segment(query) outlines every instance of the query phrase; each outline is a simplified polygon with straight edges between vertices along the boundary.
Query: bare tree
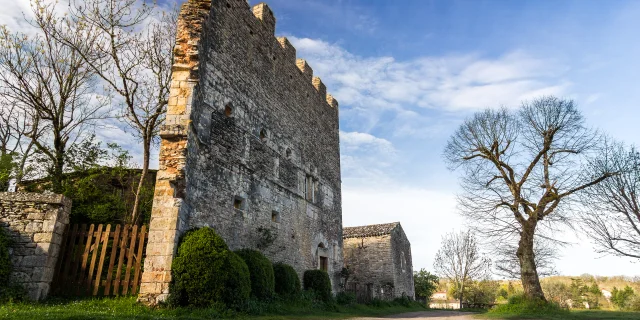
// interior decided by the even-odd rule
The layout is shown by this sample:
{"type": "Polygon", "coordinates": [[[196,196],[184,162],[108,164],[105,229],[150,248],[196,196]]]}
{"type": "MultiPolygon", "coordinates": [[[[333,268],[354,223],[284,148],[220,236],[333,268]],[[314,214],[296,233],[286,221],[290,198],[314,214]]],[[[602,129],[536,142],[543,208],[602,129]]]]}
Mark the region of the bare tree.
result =
{"type": "Polygon", "coordinates": [[[476,238],[470,230],[465,232],[451,233],[444,236],[442,240],[441,246],[436,255],[434,263],[434,268],[437,273],[453,282],[456,287],[461,308],[462,307],[464,291],[471,281],[482,277],[488,273],[490,264],[490,260],[482,255],[476,238]]]}
{"type": "MultiPolygon", "coordinates": [[[[32,23],[41,32],[37,35],[33,36],[12,32],[5,27],[0,27],[0,89],[3,95],[27,114],[32,115],[38,121],[30,125],[36,127],[25,134],[49,162],[49,172],[54,192],[61,192],[66,149],[82,134],[83,130],[108,114],[104,107],[105,101],[97,98],[92,91],[95,84],[94,74],[86,65],[80,54],[54,38],[50,30],[59,23],[52,6],[32,7],[36,16],[32,23]]],[[[80,42],[81,35],[74,35],[80,42]]]]}
{"type": "Polygon", "coordinates": [[[599,183],[612,176],[616,172],[602,172],[597,176],[591,176],[584,171],[587,162],[596,150],[601,137],[598,133],[586,127],[583,118],[576,108],[573,101],[549,97],[542,97],[529,103],[525,102],[517,112],[511,112],[505,109],[478,112],[462,124],[449,140],[444,155],[452,170],[463,169],[462,182],[463,193],[457,198],[462,212],[485,237],[497,245],[517,238],[518,244],[516,252],[520,268],[520,274],[525,296],[531,299],[544,299],[536,264],[534,244],[537,235],[553,239],[552,233],[561,224],[569,221],[571,210],[570,202],[575,194],[599,183]]]}
{"type": "Polygon", "coordinates": [[[38,124],[37,114],[29,114],[22,108],[18,108],[15,104],[10,102],[4,96],[0,98],[0,132],[0,157],[10,157],[13,164],[13,171],[10,177],[15,179],[15,185],[19,184],[25,176],[34,171],[32,167],[27,167],[27,163],[31,160],[34,153],[34,140],[40,139],[42,133],[39,129],[38,124]],[[29,136],[37,137],[30,140],[29,136]]]}
{"type": "Polygon", "coordinates": [[[598,158],[591,162],[591,174],[595,176],[600,175],[604,172],[621,172],[588,190],[584,194],[584,202],[590,204],[589,209],[584,216],[584,224],[588,235],[596,244],[598,251],[624,257],[628,257],[640,259],[640,153],[633,147],[626,147],[620,143],[612,143],[608,142],[598,158]]]}
{"type": "MultiPolygon", "coordinates": [[[[177,14],[176,10],[163,12],[155,5],[155,1],[141,0],[72,0],[70,7],[70,14],[65,25],[59,25],[56,34],[59,39],[76,51],[87,66],[102,79],[110,91],[119,97],[123,112],[122,119],[133,129],[134,135],[142,141],[143,157],[142,169],[130,218],[130,223],[135,223],[138,218],[139,203],[143,185],[148,173],[152,145],[156,143],[160,127],[163,123],[168,102],[176,27],[177,14]],[[82,40],[75,37],[76,33],[83,35],[82,40]]],[[[34,0],[41,3],[46,0],[34,0]]]]}

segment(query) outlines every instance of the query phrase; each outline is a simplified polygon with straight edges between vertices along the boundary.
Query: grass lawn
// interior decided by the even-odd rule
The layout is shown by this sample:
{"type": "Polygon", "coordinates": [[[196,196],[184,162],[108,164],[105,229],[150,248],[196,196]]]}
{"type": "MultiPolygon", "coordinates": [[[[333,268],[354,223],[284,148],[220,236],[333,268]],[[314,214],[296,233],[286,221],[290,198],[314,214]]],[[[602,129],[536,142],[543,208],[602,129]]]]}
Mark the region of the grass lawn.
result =
{"type": "Polygon", "coordinates": [[[23,319],[28,320],[51,319],[112,319],[116,318],[123,319],[206,319],[219,318],[276,320],[280,319],[284,320],[291,319],[340,319],[363,316],[381,316],[400,313],[427,310],[417,304],[407,307],[399,305],[379,307],[364,305],[356,305],[347,307],[337,306],[333,311],[326,311],[319,308],[307,305],[290,305],[280,304],[268,311],[254,312],[261,315],[250,315],[241,313],[229,312],[222,313],[214,309],[197,309],[179,308],[175,309],[161,308],[151,309],[136,303],[134,296],[126,298],[108,298],[77,300],[53,300],[41,303],[12,303],[0,305],[0,319],[23,319]]]}
{"type": "Polygon", "coordinates": [[[508,313],[493,313],[489,312],[478,315],[477,318],[486,319],[502,319],[506,320],[515,319],[528,319],[551,320],[594,320],[598,319],[617,320],[640,320],[640,312],[607,311],[603,310],[573,310],[569,311],[545,312],[508,313]]]}

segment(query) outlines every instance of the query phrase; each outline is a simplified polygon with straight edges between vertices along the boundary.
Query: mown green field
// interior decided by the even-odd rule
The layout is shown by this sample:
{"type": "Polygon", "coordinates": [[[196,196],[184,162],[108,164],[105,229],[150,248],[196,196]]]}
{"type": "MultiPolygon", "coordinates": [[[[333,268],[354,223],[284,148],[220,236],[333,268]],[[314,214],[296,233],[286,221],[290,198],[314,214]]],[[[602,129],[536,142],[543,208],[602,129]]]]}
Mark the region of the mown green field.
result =
{"type": "Polygon", "coordinates": [[[569,310],[560,308],[556,305],[550,304],[530,303],[524,302],[522,303],[501,305],[477,316],[478,318],[493,319],[502,319],[506,320],[513,319],[524,319],[555,320],[565,319],[572,320],[600,319],[623,320],[640,320],[640,312],[613,311],[605,310],[569,310]]]}
{"type": "Polygon", "coordinates": [[[611,320],[640,320],[640,312],[607,311],[597,310],[581,310],[577,311],[572,311],[553,313],[538,313],[534,312],[521,314],[516,313],[510,314],[506,313],[500,314],[485,313],[477,316],[478,318],[491,319],[502,319],[506,320],[517,319],[527,319],[550,320],[598,320],[602,319],[611,320]]]}
{"type": "Polygon", "coordinates": [[[423,307],[416,304],[409,306],[396,305],[386,306],[355,305],[351,306],[334,306],[330,308],[325,308],[303,304],[295,304],[277,303],[264,310],[257,308],[249,314],[226,311],[222,312],[215,309],[199,309],[179,308],[175,309],[161,308],[151,309],[136,303],[135,298],[104,298],[102,299],[78,300],[54,300],[42,303],[12,303],[0,305],[0,319],[21,319],[28,320],[51,319],[219,319],[223,318],[242,319],[282,320],[295,319],[341,319],[355,317],[369,317],[427,310],[423,307]]]}

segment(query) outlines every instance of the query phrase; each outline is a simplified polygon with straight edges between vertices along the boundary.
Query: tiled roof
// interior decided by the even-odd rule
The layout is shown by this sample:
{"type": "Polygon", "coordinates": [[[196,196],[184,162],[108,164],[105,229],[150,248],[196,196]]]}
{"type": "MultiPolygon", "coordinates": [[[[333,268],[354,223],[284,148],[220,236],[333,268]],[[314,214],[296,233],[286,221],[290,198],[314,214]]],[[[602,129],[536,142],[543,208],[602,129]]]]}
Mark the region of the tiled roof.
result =
{"type": "Polygon", "coordinates": [[[352,227],[343,227],[343,238],[369,237],[373,236],[377,236],[389,234],[399,225],[399,222],[395,222],[391,223],[381,224],[362,226],[352,227]]]}

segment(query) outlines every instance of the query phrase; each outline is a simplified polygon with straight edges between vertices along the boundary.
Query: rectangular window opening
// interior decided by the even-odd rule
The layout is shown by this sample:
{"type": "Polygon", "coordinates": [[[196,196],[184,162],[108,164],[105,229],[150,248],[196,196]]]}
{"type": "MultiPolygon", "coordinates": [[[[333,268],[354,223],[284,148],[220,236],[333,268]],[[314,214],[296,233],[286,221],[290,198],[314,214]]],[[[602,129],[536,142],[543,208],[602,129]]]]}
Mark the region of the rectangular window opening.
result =
{"type": "Polygon", "coordinates": [[[272,222],[279,223],[280,221],[280,214],[276,211],[272,211],[272,213],[271,218],[272,222]]]}
{"type": "Polygon", "coordinates": [[[320,270],[327,272],[328,270],[328,258],[326,257],[320,257],[320,270]]]}
{"type": "Polygon", "coordinates": [[[317,201],[317,197],[319,185],[318,180],[309,175],[308,174],[305,178],[305,199],[314,203],[317,201]]]}

